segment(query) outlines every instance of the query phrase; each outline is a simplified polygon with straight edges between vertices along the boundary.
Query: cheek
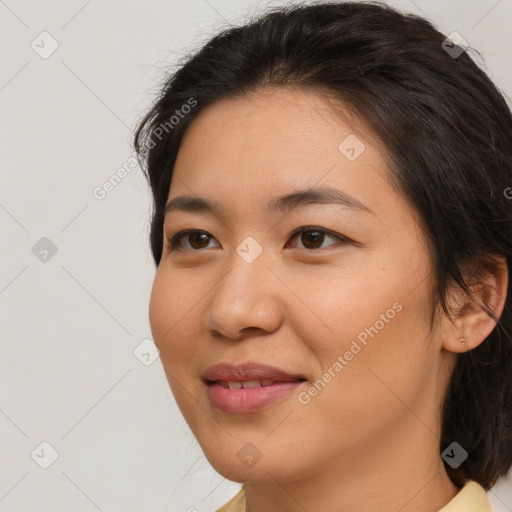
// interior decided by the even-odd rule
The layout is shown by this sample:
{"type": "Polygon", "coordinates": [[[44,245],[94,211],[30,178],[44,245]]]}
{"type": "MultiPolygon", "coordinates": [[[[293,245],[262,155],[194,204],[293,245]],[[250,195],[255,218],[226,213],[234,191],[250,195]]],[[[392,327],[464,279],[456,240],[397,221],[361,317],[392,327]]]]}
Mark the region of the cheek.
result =
{"type": "Polygon", "coordinates": [[[303,315],[295,319],[297,325],[302,322],[302,338],[317,361],[315,377],[320,380],[317,393],[311,400],[310,406],[319,407],[318,416],[322,415],[320,410],[329,410],[329,404],[338,404],[341,410],[353,417],[364,417],[368,410],[377,415],[379,410],[384,415],[400,403],[393,391],[407,403],[414,398],[433,365],[433,353],[428,350],[428,327],[423,314],[425,307],[425,286],[414,287],[411,283],[418,270],[395,264],[385,266],[390,270],[384,271],[380,265],[366,270],[361,278],[355,278],[356,273],[337,273],[336,279],[326,280],[324,287],[311,287],[305,295],[315,314],[307,313],[312,322],[306,323],[303,315]]]}
{"type": "Polygon", "coordinates": [[[166,331],[172,326],[171,318],[174,314],[175,306],[174,294],[170,293],[165,285],[164,280],[157,269],[151,292],[149,304],[149,320],[154,341],[161,351],[162,349],[166,331]]]}
{"type": "Polygon", "coordinates": [[[193,306],[200,299],[193,300],[182,282],[174,276],[171,278],[157,271],[151,293],[149,308],[149,318],[153,339],[160,352],[160,357],[167,381],[178,406],[185,418],[190,421],[196,413],[194,406],[194,401],[190,401],[191,382],[197,378],[195,371],[199,351],[198,345],[193,341],[199,339],[197,328],[198,323],[194,319],[194,311],[193,306]]]}
{"type": "Polygon", "coordinates": [[[349,349],[353,340],[357,340],[362,348],[375,336],[382,338],[381,333],[389,332],[393,324],[401,323],[403,316],[403,294],[396,291],[402,288],[399,275],[390,271],[382,273],[382,267],[374,268],[368,266],[364,269],[353,267],[337,268],[322,276],[318,271],[313,276],[311,272],[302,275],[288,276],[288,281],[293,283],[294,292],[301,302],[291,301],[295,306],[289,308],[291,324],[301,330],[299,334],[303,342],[307,344],[312,352],[321,356],[323,365],[329,362],[326,358],[334,359],[349,349]]]}
{"type": "Polygon", "coordinates": [[[388,423],[407,412],[406,404],[416,404],[429,382],[435,366],[435,352],[429,350],[428,327],[418,321],[418,296],[397,293],[390,298],[383,294],[381,304],[365,304],[366,317],[339,316],[336,329],[340,334],[336,340],[323,347],[321,363],[323,372],[321,381],[330,381],[324,386],[320,381],[318,394],[310,401],[310,415],[319,426],[328,424],[348,439],[371,437],[388,423]],[[400,307],[392,308],[393,303],[400,307]],[[399,301],[392,302],[397,296],[399,301]]]}
{"type": "Polygon", "coordinates": [[[162,272],[157,271],[151,293],[149,308],[149,320],[154,341],[160,351],[160,356],[166,370],[180,367],[182,363],[193,357],[195,344],[187,342],[187,332],[198,322],[192,322],[194,314],[193,305],[198,302],[191,295],[190,291],[184,288],[185,284],[178,276],[171,278],[167,276],[162,272]]]}

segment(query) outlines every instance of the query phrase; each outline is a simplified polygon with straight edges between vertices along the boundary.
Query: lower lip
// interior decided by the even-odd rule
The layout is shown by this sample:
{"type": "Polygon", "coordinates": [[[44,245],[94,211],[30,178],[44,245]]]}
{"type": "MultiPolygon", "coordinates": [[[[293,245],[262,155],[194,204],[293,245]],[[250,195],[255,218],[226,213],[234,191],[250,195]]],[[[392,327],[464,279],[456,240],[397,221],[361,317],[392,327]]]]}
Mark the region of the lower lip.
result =
{"type": "Polygon", "coordinates": [[[208,393],[211,403],[218,409],[224,412],[233,413],[238,413],[253,412],[261,410],[269,406],[281,398],[289,394],[305,381],[294,381],[292,382],[277,382],[268,386],[249,388],[232,389],[223,387],[218,383],[208,383],[208,393]]]}

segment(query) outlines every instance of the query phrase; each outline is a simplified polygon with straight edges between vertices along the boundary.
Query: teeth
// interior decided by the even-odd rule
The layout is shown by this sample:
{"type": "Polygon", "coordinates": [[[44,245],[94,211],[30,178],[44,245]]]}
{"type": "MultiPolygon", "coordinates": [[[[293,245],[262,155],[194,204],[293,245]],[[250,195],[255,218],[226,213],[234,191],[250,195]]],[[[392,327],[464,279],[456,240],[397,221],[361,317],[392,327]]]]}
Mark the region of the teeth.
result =
{"type": "Polygon", "coordinates": [[[268,386],[274,383],[275,381],[268,379],[262,379],[264,380],[238,381],[217,381],[221,386],[225,388],[236,389],[246,388],[263,387],[268,386]]]}
{"type": "Polygon", "coordinates": [[[247,388],[261,387],[261,384],[259,380],[252,380],[250,381],[245,381],[241,382],[241,385],[244,389],[247,388]]]}

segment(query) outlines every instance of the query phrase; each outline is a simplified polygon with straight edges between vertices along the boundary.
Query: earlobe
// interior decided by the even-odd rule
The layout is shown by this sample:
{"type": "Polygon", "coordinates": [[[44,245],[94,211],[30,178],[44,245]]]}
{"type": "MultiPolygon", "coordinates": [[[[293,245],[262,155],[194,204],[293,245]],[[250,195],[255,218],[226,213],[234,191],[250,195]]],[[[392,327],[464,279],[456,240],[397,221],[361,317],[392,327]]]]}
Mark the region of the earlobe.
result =
{"type": "Polygon", "coordinates": [[[500,256],[494,256],[492,262],[480,267],[477,282],[469,282],[468,285],[471,292],[471,297],[463,296],[461,291],[456,306],[452,309],[455,313],[454,321],[445,323],[446,327],[443,345],[445,349],[452,352],[461,353],[476,348],[488,337],[496,326],[505,306],[507,296],[508,280],[508,270],[505,257],[500,256]]]}

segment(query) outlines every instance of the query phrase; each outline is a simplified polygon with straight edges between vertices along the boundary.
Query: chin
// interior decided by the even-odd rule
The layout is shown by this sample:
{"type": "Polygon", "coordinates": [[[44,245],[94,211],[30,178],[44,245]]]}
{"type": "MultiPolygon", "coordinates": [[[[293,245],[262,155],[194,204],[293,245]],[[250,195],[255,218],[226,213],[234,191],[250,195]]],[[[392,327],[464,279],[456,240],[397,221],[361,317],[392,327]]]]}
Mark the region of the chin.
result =
{"type": "Polygon", "coordinates": [[[223,452],[203,450],[207,459],[215,471],[227,479],[236,482],[243,483],[249,481],[269,479],[269,475],[266,471],[272,472],[268,467],[268,461],[264,461],[262,456],[258,460],[258,456],[255,451],[253,455],[248,455],[243,451],[232,449],[223,451],[223,452]]]}
{"type": "Polygon", "coordinates": [[[282,456],[275,452],[271,457],[260,453],[259,459],[257,453],[248,442],[242,449],[227,450],[222,452],[214,451],[207,451],[203,450],[207,459],[215,471],[225,478],[231,481],[241,483],[275,483],[276,480],[283,483],[290,482],[300,478],[305,469],[284,466],[282,461],[288,457],[282,456]]]}

